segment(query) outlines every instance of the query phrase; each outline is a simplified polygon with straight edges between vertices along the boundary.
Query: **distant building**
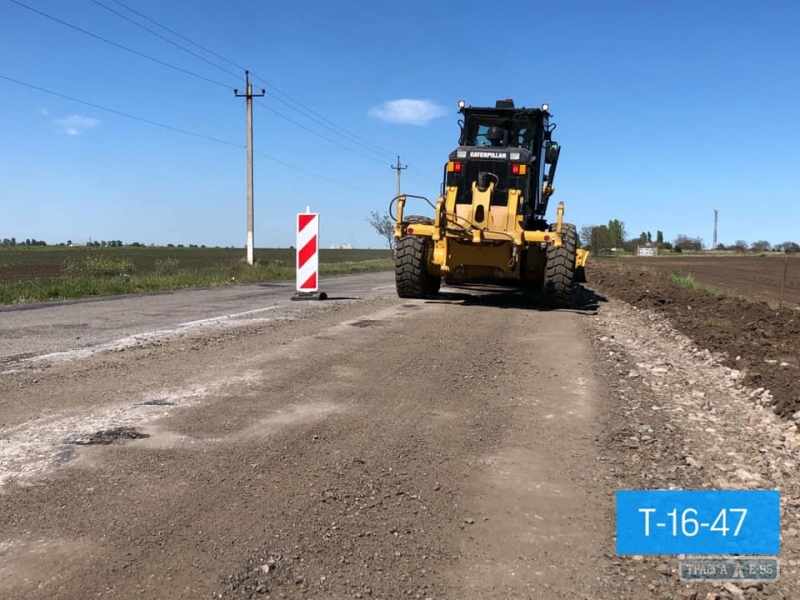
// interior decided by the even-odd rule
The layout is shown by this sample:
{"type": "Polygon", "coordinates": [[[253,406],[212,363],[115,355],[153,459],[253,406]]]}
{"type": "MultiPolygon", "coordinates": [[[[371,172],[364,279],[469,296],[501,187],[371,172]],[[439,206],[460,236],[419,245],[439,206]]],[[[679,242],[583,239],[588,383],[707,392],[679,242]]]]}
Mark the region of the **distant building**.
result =
{"type": "Polygon", "coordinates": [[[658,250],[657,246],[648,244],[641,246],[637,246],[636,256],[657,256],[658,250]]]}

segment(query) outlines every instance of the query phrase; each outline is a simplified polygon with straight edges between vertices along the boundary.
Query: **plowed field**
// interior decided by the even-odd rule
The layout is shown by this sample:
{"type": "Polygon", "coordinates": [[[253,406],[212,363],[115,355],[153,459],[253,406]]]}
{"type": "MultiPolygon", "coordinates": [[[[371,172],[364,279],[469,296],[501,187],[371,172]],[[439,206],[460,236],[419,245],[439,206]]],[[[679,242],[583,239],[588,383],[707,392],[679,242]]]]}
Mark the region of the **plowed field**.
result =
{"type": "Polygon", "coordinates": [[[800,257],[789,256],[788,261],[782,256],[766,256],[747,257],[734,256],[642,257],[619,259],[619,264],[628,264],[636,268],[642,268],[670,273],[677,270],[682,277],[690,277],[699,282],[707,284],[729,295],[742,296],[751,299],[771,302],[780,301],[784,270],[786,270],[784,302],[794,306],[800,306],[800,257]]]}

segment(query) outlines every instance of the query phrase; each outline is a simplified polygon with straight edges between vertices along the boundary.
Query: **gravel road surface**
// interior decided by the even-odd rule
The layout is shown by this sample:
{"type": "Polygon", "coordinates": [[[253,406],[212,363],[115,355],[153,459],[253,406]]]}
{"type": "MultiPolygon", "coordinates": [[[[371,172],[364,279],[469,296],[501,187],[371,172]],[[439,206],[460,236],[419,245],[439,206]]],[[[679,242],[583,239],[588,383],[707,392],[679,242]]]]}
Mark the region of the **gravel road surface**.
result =
{"type": "MultiPolygon", "coordinates": [[[[352,280],[334,294],[353,299],[299,304],[250,322],[215,321],[213,329],[179,329],[182,320],[133,318],[147,331],[176,330],[103,350],[21,362],[0,376],[0,598],[382,598],[692,599],[790,597],[798,578],[791,554],[799,548],[797,538],[786,534],[780,583],[768,586],[721,589],[679,581],[672,561],[614,555],[614,491],[621,488],[718,485],[771,486],[798,449],[795,432],[753,400],[713,356],[700,352],[662,320],[612,299],[588,294],[579,310],[543,311],[517,295],[446,289],[438,300],[398,300],[384,275],[352,280]],[[674,395],[681,411],[662,410],[674,395]],[[671,368],[663,368],[663,353],[672,351],[671,368]],[[736,480],[744,469],[752,479],[736,480]]],[[[233,309],[212,289],[204,304],[220,303],[225,314],[259,309],[244,300],[233,309]]],[[[785,479],[786,519],[792,519],[795,484],[785,479]]],[[[191,314],[192,320],[215,318],[214,309],[191,314]]],[[[117,331],[97,343],[120,339],[117,331]]]]}

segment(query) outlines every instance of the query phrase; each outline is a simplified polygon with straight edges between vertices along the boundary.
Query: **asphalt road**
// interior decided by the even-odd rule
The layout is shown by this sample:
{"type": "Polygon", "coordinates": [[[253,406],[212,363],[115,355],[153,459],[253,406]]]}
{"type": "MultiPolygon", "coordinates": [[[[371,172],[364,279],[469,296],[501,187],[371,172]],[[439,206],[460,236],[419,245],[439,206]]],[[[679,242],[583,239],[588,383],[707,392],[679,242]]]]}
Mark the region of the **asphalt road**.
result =
{"type": "MultiPolygon", "coordinates": [[[[311,302],[290,300],[295,291],[294,282],[279,282],[221,288],[202,289],[35,304],[0,308],[0,370],[11,369],[26,359],[62,353],[64,357],[73,357],[79,349],[83,355],[98,350],[134,345],[142,340],[151,340],[204,329],[210,329],[282,317],[306,309],[311,302]]],[[[393,273],[381,273],[324,278],[320,283],[320,290],[328,293],[328,302],[371,297],[394,287],[393,273]]]]}

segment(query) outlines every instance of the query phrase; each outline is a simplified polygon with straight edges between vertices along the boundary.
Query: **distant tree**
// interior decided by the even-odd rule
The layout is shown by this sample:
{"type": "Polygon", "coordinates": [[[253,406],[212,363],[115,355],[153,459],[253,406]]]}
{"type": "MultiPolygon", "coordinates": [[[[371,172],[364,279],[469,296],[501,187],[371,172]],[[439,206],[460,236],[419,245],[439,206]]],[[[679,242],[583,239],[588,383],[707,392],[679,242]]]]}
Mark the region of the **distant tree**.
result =
{"type": "Polygon", "coordinates": [[[656,236],[656,243],[660,245],[664,244],[664,236],[662,231],[658,229],[656,236]]]}
{"type": "Polygon", "coordinates": [[[718,243],[716,249],[717,250],[725,250],[726,248],[724,244],[720,243],[718,243]]]}
{"type": "Polygon", "coordinates": [[[636,252],[637,247],[642,245],[641,238],[637,237],[638,238],[631,238],[624,241],[621,247],[624,251],[634,253],[636,252]]]}
{"type": "Polygon", "coordinates": [[[585,225],[580,228],[579,236],[581,243],[583,247],[591,246],[592,232],[594,225],[585,225]]]}
{"type": "Polygon", "coordinates": [[[390,250],[393,250],[395,245],[394,230],[394,222],[388,214],[381,214],[376,211],[372,211],[367,219],[368,222],[381,237],[385,238],[387,246],[390,250]]]}
{"type": "Polygon", "coordinates": [[[170,243],[169,244],[168,242],[167,247],[172,248],[176,247],[175,246],[174,244],[170,243]]]}
{"type": "MultiPolygon", "coordinates": [[[[775,245],[773,249],[777,251],[788,253],[795,253],[800,252],[800,245],[792,241],[788,241],[775,245]]],[[[4,242],[5,245],[5,239],[4,242]]]]}
{"type": "Polygon", "coordinates": [[[746,252],[749,246],[748,242],[744,240],[738,240],[733,244],[732,249],[733,249],[738,252],[746,252]]]}
{"type": "Polygon", "coordinates": [[[604,225],[593,227],[591,237],[591,250],[597,254],[601,254],[608,253],[615,245],[610,232],[608,226],[604,225]]]}
{"type": "Polygon", "coordinates": [[[751,246],[751,250],[755,252],[767,252],[771,250],[771,245],[769,241],[764,240],[760,240],[755,242],[751,246]]]}
{"type": "Polygon", "coordinates": [[[638,241],[640,245],[644,245],[648,243],[649,239],[648,238],[648,233],[643,231],[640,235],[638,239],[638,241]]]}
{"type": "Polygon", "coordinates": [[[674,248],[678,248],[682,251],[698,251],[702,250],[702,238],[696,237],[693,238],[683,234],[679,234],[674,241],[674,248]]]}
{"type": "Polygon", "coordinates": [[[612,242],[612,247],[623,247],[627,234],[625,227],[624,222],[620,221],[617,218],[609,221],[607,229],[612,242]]]}
{"type": "Polygon", "coordinates": [[[662,242],[661,247],[666,250],[668,251],[673,250],[673,246],[671,242],[662,242]]]}

